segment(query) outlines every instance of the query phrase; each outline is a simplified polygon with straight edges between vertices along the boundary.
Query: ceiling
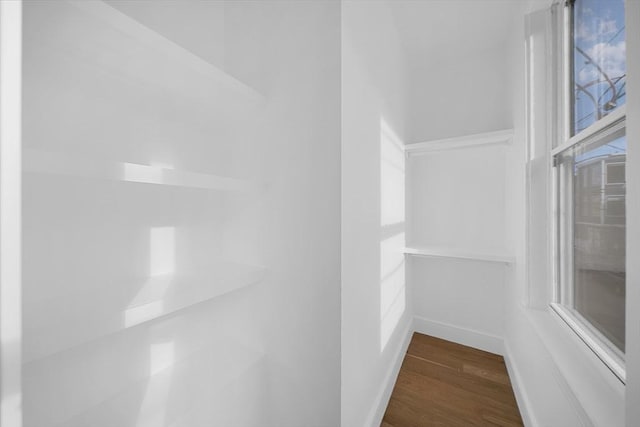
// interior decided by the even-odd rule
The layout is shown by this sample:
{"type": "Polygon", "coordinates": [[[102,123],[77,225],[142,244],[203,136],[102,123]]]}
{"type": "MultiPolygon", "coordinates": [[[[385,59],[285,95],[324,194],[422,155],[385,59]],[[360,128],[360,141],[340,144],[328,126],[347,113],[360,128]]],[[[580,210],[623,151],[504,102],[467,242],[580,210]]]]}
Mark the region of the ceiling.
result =
{"type": "Polygon", "coordinates": [[[521,15],[526,0],[397,0],[389,2],[401,37],[411,59],[422,57],[440,57],[457,56],[504,45],[510,36],[517,17],[521,15]]]}

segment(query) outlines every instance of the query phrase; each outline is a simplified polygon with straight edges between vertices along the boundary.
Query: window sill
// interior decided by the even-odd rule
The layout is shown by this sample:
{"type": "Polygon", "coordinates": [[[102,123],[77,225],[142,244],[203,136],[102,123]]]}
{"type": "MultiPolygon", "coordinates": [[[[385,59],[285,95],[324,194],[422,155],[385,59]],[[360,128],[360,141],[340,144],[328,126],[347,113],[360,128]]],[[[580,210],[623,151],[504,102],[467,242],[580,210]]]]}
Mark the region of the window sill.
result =
{"type": "Polygon", "coordinates": [[[554,313],[570,328],[571,332],[575,333],[583,342],[605,365],[624,385],[626,382],[626,371],[624,361],[618,356],[611,351],[607,349],[594,337],[585,328],[575,316],[565,307],[557,303],[550,303],[552,313],[554,313]]]}
{"type": "Polygon", "coordinates": [[[587,418],[595,425],[624,426],[625,386],[620,380],[568,326],[555,312],[550,306],[544,310],[538,310],[523,307],[525,313],[544,345],[551,358],[558,382],[565,388],[565,392],[575,403],[576,410],[582,411],[587,418]]]}

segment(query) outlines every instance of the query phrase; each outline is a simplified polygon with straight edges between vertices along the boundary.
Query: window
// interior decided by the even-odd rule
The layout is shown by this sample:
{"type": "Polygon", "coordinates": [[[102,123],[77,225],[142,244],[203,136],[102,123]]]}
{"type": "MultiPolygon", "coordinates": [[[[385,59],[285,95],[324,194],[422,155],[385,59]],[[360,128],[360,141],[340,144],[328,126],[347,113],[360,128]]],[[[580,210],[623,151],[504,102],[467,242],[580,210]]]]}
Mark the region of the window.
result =
{"type": "Polygon", "coordinates": [[[557,219],[555,252],[557,261],[555,302],[552,306],[619,378],[624,381],[625,323],[625,249],[626,219],[625,198],[626,142],[625,129],[626,72],[624,0],[575,0],[566,2],[561,33],[563,41],[557,64],[563,64],[564,78],[558,86],[560,90],[555,97],[560,102],[557,126],[558,132],[552,151],[557,219]]]}

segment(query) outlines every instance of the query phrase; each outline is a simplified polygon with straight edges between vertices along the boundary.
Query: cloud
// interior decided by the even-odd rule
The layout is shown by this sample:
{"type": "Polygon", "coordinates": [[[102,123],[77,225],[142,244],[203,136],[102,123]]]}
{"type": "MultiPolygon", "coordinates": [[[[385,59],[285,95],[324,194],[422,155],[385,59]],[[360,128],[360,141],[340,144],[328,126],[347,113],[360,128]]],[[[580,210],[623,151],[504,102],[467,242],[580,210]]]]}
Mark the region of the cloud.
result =
{"type": "Polygon", "coordinates": [[[598,32],[600,35],[600,37],[607,37],[613,35],[618,32],[618,28],[616,20],[600,20],[598,27],[598,32]]]}
{"type": "Polygon", "coordinates": [[[576,31],[576,37],[580,40],[587,42],[591,42],[608,38],[616,34],[619,30],[618,24],[615,19],[604,19],[597,17],[592,19],[587,24],[586,20],[578,20],[576,31]]]}
{"type": "MultiPolygon", "coordinates": [[[[620,77],[626,73],[626,44],[624,40],[617,43],[597,43],[586,51],[591,60],[598,64],[603,71],[611,78],[620,77]]],[[[579,71],[578,79],[579,83],[587,83],[591,81],[604,79],[595,67],[591,64],[579,71]]]]}
{"type": "Polygon", "coordinates": [[[577,26],[576,30],[576,36],[579,40],[588,41],[586,42],[594,41],[596,37],[596,33],[593,31],[591,27],[587,25],[584,21],[580,21],[577,26]]]}

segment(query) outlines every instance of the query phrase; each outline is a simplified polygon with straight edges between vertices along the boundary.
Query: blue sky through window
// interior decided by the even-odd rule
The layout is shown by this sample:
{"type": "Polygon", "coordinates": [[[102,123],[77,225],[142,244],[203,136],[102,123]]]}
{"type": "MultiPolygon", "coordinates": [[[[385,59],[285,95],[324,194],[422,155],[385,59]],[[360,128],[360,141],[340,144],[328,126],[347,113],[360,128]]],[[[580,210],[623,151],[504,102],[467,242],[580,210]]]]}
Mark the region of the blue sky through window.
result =
{"type": "Polygon", "coordinates": [[[626,97],[626,44],[625,37],[624,0],[576,0],[574,10],[574,75],[575,91],[574,114],[574,135],[625,103],[626,97]]]}

